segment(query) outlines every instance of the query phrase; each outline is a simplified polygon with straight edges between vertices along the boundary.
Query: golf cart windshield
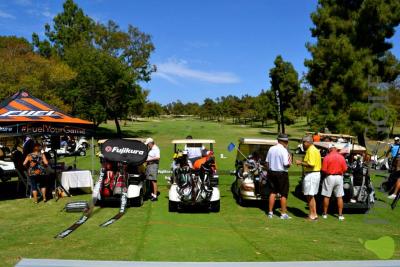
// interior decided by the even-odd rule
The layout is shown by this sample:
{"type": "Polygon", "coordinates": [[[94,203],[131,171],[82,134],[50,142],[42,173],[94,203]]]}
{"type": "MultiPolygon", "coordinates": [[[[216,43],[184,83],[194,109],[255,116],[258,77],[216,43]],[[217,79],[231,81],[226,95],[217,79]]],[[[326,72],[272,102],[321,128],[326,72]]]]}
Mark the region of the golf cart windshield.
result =
{"type": "Polygon", "coordinates": [[[239,151],[237,154],[236,160],[241,161],[245,159],[243,155],[247,156],[257,154],[257,155],[261,160],[265,160],[268,152],[269,148],[277,143],[277,141],[275,140],[263,139],[259,139],[241,138],[239,141],[239,150],[244,154],[242,155],[239,151]]]}
{"type": "MultiPolygon", "coordinates": [[[[328,142],[349,143],[353,143],[353,140],[357,137],[346,134],[340,134],[322,133],[318,133],[318,134],[323,142],[328,142]]],[[[306,135],[312,135],[315,133],[313,132],[306,132],[306,135]]]]}
{"type": "Polygon", "coordinates": [[[210,151],[213,151],[214,149],[213,145],[215,144],[215,140],[205,139],[181,139],[179,140],[174,140],[173,139],[172,144],[174,144],[174,152],[176,153],[179,151],[187,150],[188,149],[197,148],[200,150],[206,149],[210,151]]]}

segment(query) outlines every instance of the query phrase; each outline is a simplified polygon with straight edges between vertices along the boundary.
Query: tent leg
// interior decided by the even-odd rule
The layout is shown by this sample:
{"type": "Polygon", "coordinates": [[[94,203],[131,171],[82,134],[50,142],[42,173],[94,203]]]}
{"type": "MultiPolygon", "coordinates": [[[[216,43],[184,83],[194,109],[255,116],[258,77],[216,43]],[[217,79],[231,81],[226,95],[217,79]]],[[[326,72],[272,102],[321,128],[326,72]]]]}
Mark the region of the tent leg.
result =
{"type": "Polygon", "coordinates": [[[91,167],[92,177],[94,177],[94,153],[95,155],[94,148],[94,138],[92,135],[91,142],[91,167]]]}

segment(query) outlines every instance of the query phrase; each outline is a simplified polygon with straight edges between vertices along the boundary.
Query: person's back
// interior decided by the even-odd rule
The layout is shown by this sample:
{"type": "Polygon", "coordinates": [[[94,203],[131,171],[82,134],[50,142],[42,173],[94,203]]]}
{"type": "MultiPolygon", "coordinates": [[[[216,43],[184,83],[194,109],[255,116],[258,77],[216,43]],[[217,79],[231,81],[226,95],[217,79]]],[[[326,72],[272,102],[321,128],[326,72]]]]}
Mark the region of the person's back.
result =
{"type": "Polygon", "coordinates": [[[391,146],[391,150],[390,148],[391,155],[393,159],[397,157],[400,153],[399,154],[400,150],[399,152],[400,146],[400,144],[394,144],[392,145],[391,146]]]}
{"type": "Polygon", "coordinates": [[[312,138],[313,138],[313,142],[320,142],[321,138],[319,134],[317,133],[315,133],[312,138]]]}
{"type": "Polygon", "coordinates": [[[332,151],[324,158],[323,163],[322,170],[326,173],[329,167],[329,171],[328,174],[338,174],[343,175],[347,170],[347,164],[345,159],[342,154],[341,154],[336,151],[332,151]]]}
{"type": "Polygon", "coordinates": [[[289,157],[289,155],[286,149],[281,144],[277,144],[277,145],[272,146],[269,150],[267,154],[266,161],[269,165],[269,169],[273,171],[287,171],[287,168],[285,168],[286,163],[287,163],[285,159],[289,157]]]}

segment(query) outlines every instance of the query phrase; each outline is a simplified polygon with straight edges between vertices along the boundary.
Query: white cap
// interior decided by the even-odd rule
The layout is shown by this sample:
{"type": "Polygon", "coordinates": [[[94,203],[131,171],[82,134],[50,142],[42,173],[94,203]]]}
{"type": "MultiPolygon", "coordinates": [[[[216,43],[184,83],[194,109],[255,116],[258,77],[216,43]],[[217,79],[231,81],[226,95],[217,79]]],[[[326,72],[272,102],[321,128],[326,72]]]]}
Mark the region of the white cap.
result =
{"type": "Polygon", "coordinates": [[[335,148],[336,148],[335,144],[334,143],[330,143],[328,146],[328,149],[335,148]]]}
{"type": "Polygon", "coordinates": [[[395,141],[399,141],[400,139],[400,137],[396,136],[394,139],[395,141]]]}
{"type": "Polygon", "coordinates": [[[145,145],[148,145],[150,143],[154,143],[154,140],[151,138],[147,138],[145,142],[145,145]]]}

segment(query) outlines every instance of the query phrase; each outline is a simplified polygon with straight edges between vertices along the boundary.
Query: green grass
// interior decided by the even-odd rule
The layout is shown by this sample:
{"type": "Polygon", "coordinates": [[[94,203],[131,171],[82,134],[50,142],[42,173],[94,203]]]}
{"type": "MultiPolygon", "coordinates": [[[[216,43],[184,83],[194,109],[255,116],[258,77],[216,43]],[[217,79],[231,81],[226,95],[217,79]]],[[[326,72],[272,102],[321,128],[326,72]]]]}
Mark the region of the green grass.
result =
{"type": "MultiPolygon", "coordinates": [[[[161,195],[157,203],[146,202],[142,208],[129,208],[127,214],[119,221],[106,229],[100,229],[98,225],[115,214],[117,208],[96,208],[92,218],[68,237],[63,240],[54,240],[54,236],[79,218],[81,214],[60,212],[61,208],[68,202],[75,200],[89,199],[90,195],[80,195],[55,201],[34,205],[30,199],[21,199],[0,201],[0,266],[13,266],[21,257],[38,258],[163,261],[284,261],[377,259],[376,255],[365,249],[359,240],[376,239],[383,236],[390,236],[395,240],[396,250],[393,259],[400,259],[400,220],[399,209],[391,211],[384,195],[378,192],[378,203],[370,214],[347,214],[345,222],[340,222],[333,216],[315,223],[306,222],[302,217],[307,211],[305,203],[290,194],[288,203],[293,219],[289,221],[267,220],[264,211],[257,207],[241,207],[236,204],[230,191],[230,186],[234,178],[228,175],[221,176],[220,184],[221,196],[221,213],[169,213],[167,206],[167,186],[163,175],[159,175],[159,180],[161,195]],[[384,223],[370,223],[374,219],[384,219],[384,223]]],[[[161,169],[169,169],[172,153],[171,140],[191,134],[196,138],[213,138],[217,140],[216,155],[224,153],[227,159],[216,159],[220,170],[230,170],[234,168],[235,153],[226,151],[227,145],[232,141],[236,142],[239,137],[267,137],[260,133],[260,128],[200,121],[174,120],[162,120],[129,124],[122,129],[132,135],[151,135],[161,148],[161,169]]],[[[300,137],[304,131],[304,124],[301,123],[288,128],[293,137],[300,137]]],[[[299,169],[295,167],[291,170],[291,192],[299,179],[299,169]]],[[[91,169],[90,156],[78,158],[78,167],[91,169]]],[[[65,158],[65,162],[72,162],[74,158],[65,158]]],[[[373,182],[377,185],[381,182],[377,179],[373,182]]],[[[111,129],[114,125],[103,125],[111,129]]],[[[295,148],[296,143],[290,145],[295,148]]]]}

